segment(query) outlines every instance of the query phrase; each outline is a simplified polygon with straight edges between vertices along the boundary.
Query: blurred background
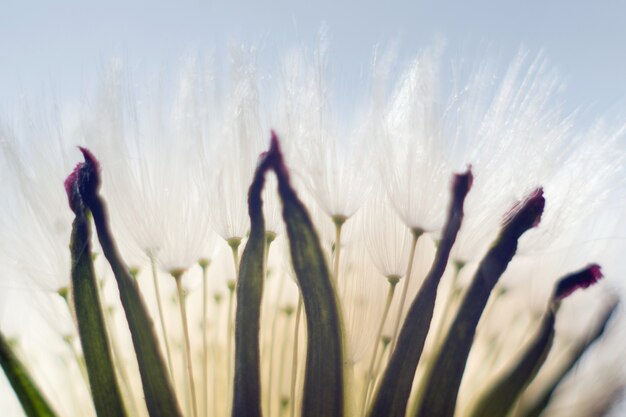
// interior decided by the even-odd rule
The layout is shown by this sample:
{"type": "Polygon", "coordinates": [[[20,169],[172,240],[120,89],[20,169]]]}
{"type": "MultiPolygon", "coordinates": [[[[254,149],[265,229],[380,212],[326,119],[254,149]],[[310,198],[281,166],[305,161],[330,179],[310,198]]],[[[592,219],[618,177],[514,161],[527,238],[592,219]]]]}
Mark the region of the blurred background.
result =
{"type": "Polygon", "coordinates": [[[260,49],[259,58],[269,75],[277,66],[281,51],[298,44],[313,44],[322,24],[327,27],[330,59],[343,88],[354,91],[358,78],[354,75],[367,71],[374,45],[395,45],[400,60],[411,59],[419,48],[440,41],[445,41],[447,54],[468,59],[487,53],[506,62],[523,46],[533,52],[542,51],[560,73],[565,84],[564,95],[567,110],[580,109],[586,119],[612,108],[626,96],[626,24],[626,3],[619,0],[584,1],[580,0],[526,1],[402,1],[281,0],[271,1],[120,1],[92,2],[63,0],[54,2],[4,0],[0,7],[0,106],[11,108],[22,95],[32,96],[47,91],[66,103],[86,92],[112,57],[119,57],[135,65],[151,69],[166,67],[178,68],[177,62],[188,51],[215,52],[219,57],[231,42],[252,43],[260,49]]]}
{"type": "MultiPolygon", "coordinates": [[[[607,115],[620,122],[626,108],[626,2],[619,0],[584,1],[580,0],[474,1],[371,0],[347,1],[336,0],[216,1],[129,1],[111,0],[100,2],[59,0],[55,2],[3,0],[0,4],[0,122],[21,111],[24,102],[36,103],[39,98],[53,98],[62,107],[80,109],[82,99],[94,91],[113,59],[119,59],[131,68],[134,77],[158,72],[159,76],[175,78],[189,53],[215,55],[219,73],[228,71],[228,50],[232,45],[243,43],[257,47],[261,81],[278,77],[281,59],[290,48],[301,46],[313,49],[322,32],[328,41],[328,55],[339,112],[351,113],[354,103],[358,103],[369,74],[375,47],[395,50],[399,70],[423,48],[439,43],[445,44],[444,72],[466,62],[480,62],[485,58],[493,59],[505,68],[522,48],[532,56],[542,54],[564,83],[559,95],[566,113],[576,113],[575,123],[584,128],[600,117],[607,115]]],[[[597,228],[612,226],[604,235],[615,241],[615,250],[605,252],[598,261],[614,267],[606,271],[613,284],[626,289],[626,267],[621,250],[626,239],[626,211],[622,200],[621,206],[607,208],[606,225],[599,219],[597,228]]],[[[614,414],[626,416],[626,403],[614,414]]],[[[0,299],[4,292],[0,285],[0,299]]]]}

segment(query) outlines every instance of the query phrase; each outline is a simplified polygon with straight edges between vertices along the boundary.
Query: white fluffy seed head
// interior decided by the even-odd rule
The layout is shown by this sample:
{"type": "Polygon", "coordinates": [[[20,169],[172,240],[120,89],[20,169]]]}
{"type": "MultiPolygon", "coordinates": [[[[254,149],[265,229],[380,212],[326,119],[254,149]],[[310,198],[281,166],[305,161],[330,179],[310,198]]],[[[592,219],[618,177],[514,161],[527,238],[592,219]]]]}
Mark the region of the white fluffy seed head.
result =
{"type": "Polygon", "coordinates": [[[426,51],[418,56],[400,78],[386,113],[385,127],[386,135],[383,139],[387,144],[383,150],[379,164],[382,170],[382,175],[388,188],[390,200],[407,227],[436,233],[443,225],[451,172],[445,155],[441,117],[441,106],[438,87],[438,72],[439,60],[437,51],[426,51]]]}
{"type": "Polygon", "coordinates": [[[65,177],[72,167],[69,157],[71,153],[69,144],[73,138],[72,133],[66,130],[56,109],[39,108],[35,110],[27,107],[23,116],[15,119],[12,126],[0,126],[0,161],[5,179],[3,193],[7,197],[1,209],[0,230],[1,263],[12,267],[13,271],[20,275],[16,277],[17,282],[31,280],[37,287],[50,291],[55,291],[69,284],[69,251],[68,246],[73,216],[66,199],[59,191],[65,177]]]}
{"type": "Polygon", "coordinates": [[[373,263],[381,274],[386,277],[393,276],[401,277],[405,274],[410,253],[412,236],[410,230],[400,219],[383,192],[380,192],[366,204],[360,217],[362,221],[360,226],[363,232],[367,249],[373,263]]]}

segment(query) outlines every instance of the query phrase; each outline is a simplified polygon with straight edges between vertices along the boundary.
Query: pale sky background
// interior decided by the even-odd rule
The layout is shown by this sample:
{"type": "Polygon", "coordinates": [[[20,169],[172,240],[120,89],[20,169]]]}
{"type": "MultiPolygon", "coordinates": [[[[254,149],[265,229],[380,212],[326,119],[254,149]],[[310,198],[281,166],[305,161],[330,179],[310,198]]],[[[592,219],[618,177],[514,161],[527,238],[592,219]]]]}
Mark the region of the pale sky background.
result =
{"type": "Polygon", "coordinates": [[[20,96],[35,97],[43,91],[53,91],[60,99],[84,96],[111,57],[122,57],[143,67],[154,69],[177,62],[185,52],[214,50],[218,52],[232,41],[252,42],[261,48],[260,59],[269,71],[278,61],[280,53],[297,42],[312,45],[322,22],[329,28],[331,61],[346,82],[367,68],[374,44],[398,41],[400,57],[408,60],[420,47],[431,45],[435,39],[444,39],[452,56],[461,51],[466,58],[488,46],[491,53],[506,60],[523,46],[534,52],[543,50],[550,63],[558,70],[566,84],[566,109],[583,108],[591,118],[623,101],[626,96],[626,2],[621,0],[583,1],[579,0],[475,1],[328,1],[241,1],[218,2],[209,0],[167,2],[110,0],[105,2],[4,0],[0,6],[0,107],[11,108],[20,96]]]}

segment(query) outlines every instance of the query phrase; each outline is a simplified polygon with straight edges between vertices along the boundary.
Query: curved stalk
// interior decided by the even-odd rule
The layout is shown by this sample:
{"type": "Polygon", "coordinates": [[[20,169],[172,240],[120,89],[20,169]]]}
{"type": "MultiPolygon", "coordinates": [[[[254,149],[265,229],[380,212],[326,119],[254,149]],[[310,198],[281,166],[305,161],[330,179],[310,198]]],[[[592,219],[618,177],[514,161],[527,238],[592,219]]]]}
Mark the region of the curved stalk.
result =
{"type": "Polygon", "coordinates": [[[155,297],[157,301],[157,305],[159,314],[159,321],[160,321],[163,338],[166,350],[166,355],[170,377],[175,392],[176,390],[176,381],[174,375],[173,361],[172,360],[171,351],[167,334],[166,325],[163,309],[157,270],[155,258],[151,252],[148,252],[148,256],[150,260],[153,280],[153,284],[155,289],[155,297]]]}
{"type": "Polygon", "coordinates": [[[380,376],[380,373],[384,359],[391,341],[391,338],[388,336],[382,336],[381,338],[382,348],[381,352],[375,365],[371,384],[371,388],[367,397],[367,404],[369,404],[375,390],[377,382],[380,376]]]}
{"type": "MultiPolygon", "coordinates": [[[[278,317],[280,308],[277,302],[274,311],[274,316],[272,321],[271,332],[271,336],[269,351],[269,368],[267,386],[268,395],[267,408],[267,415],[270,416],[272,415],[272,405],[273,383],[273,375],[274,347],[274,343],[276,340],[277,317],[278,317]]],[[[284,286],[283,286],[281,281],[278,294],[277,301],[281,299],[284,286]]]]}
{"type": "Polygon", "coordinates": [[[413,238],[412,239],[410,255],[405,276],[405,280],[402,291],[399,307],[394,324],[390,351],[393,352],[396,344],[401,322],[402,315],[409,287],[416,250],[418,238],[425,232],[417,227],[411,230],[413,238]]]}
{"type": "Polygon", "coordinates": [[[220,307],[222,295],[217,292],[214,296],[216,314],[215,312],[215,320],[214,337],[212,349],[213,363],[212,371],[213,387],[212,385],[213,393],[213,400],[214,416],[219,416],[218,409],[218,376],[217,372],[218,366],[218,358],[219,334],[220,312],[220,307]]]}
{"type": "Polygon", "coordinates": [[[184,345],[185,359],[187,367],[187,376],[190,389],[192,407],[192,417],[198,417],[197,405],[192,363],[188,323],[186,311],[186,305],[184,292],[182,286],[182,280],[183,270],[174,270],[169,272],[175,280],[176,284],[179,303],[184,336],[184,345]]]}
{"type": "Polygon", "coordinates": [[[291,383],[290,386],[290,417],[294,417],[295,409],[295,404],[296,400],[295,395],[295,389],[297,376],[298,364],[298,352],[299,332],[299,328],[302,311],[303,304],[301,295],[299,293],[298,303],[296,312],[296,316],[294,328],[294,342],[292,358],[291,383]]]}
{"type": "Polygon", "coordinates": [[[347,219],[345,216],[339,215],[332,216],[332,220],[335,226],[335,243],[334,247],[333,270],[333,274],[335,285],[338,285],[339,281],[339,272],[341,249],[341,234],[343,226],[347,219]]]}
{"type": "Polygon", "coordinates": [[[369,396],[370,388],[373,384],[375,363],[377,358],[378,346],[381,341],[382,331],[387,318],[397,283],[399,282],[400,277],[396,276],[388,276],[389,287],[383,313],[377,331],[375,339],[376,343],[370,361],[366,375],[366,379],[361,400],[361,407],[362,415],[365,415],[367,408],[367,399],[369,396]]]}
{"type": "MultiPolygon", "coordinates": [[[[280,414],[282,415],[287,406],[281,392],[283,385],[283,381],[284,369],[286,361],[284,359],[286,356],[287,347],[289,338],[289,328],[290,320],[293,314],[294,310],[293,306],[288,306],[283,309],[285,316],[285,322],[284,326],[283,337],[280,356],[281,360],[279,367],[278,383],[278,387],[280,410],[280,414]]],[[[289,397],[286,397],[286,400],[289,401],[289,397]]]]}
{"type": "Polygon", "coordinates": [[[207,310],[208,300],[208,281],[207,277],[208,273],[208,268],[211,262],[207,259],[201,259],[198,263],[201,268],[202,272],[203,299],[202,304],[202,319],[203,359],[202,373],[203,389],[203,408],[204,416],[208,417],[208,334],[207,336],[208,320],[207,310]]]}
{"type": "Polygon", "coordinates": [[[229,293],[227,316],[227,357],[226,365],[227,371],[227,382],[226,380],[227,392],[229,397],[227,403],[231,405],[231,400],[230,396],[232,391],[230,388],[234,386],[233,375],[233,348],[234,328],[233,324],[234,320],[233,317],[234,297],[236,282],[234,279],[227,282],[227,286],[229,293]]]}

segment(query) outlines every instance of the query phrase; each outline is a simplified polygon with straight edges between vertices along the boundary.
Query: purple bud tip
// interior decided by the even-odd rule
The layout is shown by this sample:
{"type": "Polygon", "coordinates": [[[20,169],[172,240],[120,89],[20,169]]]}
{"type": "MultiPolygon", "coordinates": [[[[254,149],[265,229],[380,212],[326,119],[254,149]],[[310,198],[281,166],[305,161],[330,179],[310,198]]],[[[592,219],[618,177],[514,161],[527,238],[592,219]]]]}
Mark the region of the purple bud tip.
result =
{"type": "Polygon", "coordinates": [[[91,166],[97,172],[101,171],[100,170],[100,164],[91,151],[84,147],[78,146],[79,149],[82,153],[86,164],[91,166]]]}
{"type": "Polygon", "coordinates": [[[267,160],[269,153],[268,151],[264,151],[260,153],[258,158],[257,161],[257,169],[262,166],[263,163],[267,160]]]}
{"type": "Polygon", "coordinates": [[[525,199],[514,204],[513,206],[504,217],[503,223],[506,224],[516,221],[521,221],[529,227],[536,227],[540,224],[541,218],[545,205],[545,198],[543,195],[543,188],[539,187],[531,192],[525,199]]]}
{"type": "Polygon", "coordinates": [[[85,198],[85,193],[90,194],[94,193],[99,186],[100,181],[99,177],[100,167],[100,163],[88,149],[78,146],[84,157],[84,162],[78,163],[76,166],[64,182],[64,186],[67,194],[70,208],[75,211],[72,194],[77,186],[81,194],[81,197],[85,198]]]}
{"type": "Polygon", "coordinates": [[[69,206],[72,211],[76,211],[73,203],[73,199],[72,195],[75,189],[76,184],[78,177],[80,168],[82,167],[83,163],[78,163],[76,166],[64,181],[64,187],[67,195],[69,206]]]}
{"type": "Polygon", "coordinates": [[[587,288],[600,280],[603,276],[601,268],[598,264],[591,264],[580,271],[571,274],[561,279],[557,284],[554,297],[554,301],[560,301],[562,300],[580,288],[587,288]]]}
{"type": "Polygon", "coordinates": [[[279,153],[280,153],[280,148],[279,139],[277,133],[272,128],[271,132],[270,149],[266,152],[270,154],[279,153]]]}
{"type": "Polygon", "coordinates": [[[272,163],[277,175],[289,180],[289,174],[285,165],[281,149],[280,148],[280,141],[275,131],[271,129],[271,137],[270,148],[267,153],[267,157],[273,159],[272,163]]]}

